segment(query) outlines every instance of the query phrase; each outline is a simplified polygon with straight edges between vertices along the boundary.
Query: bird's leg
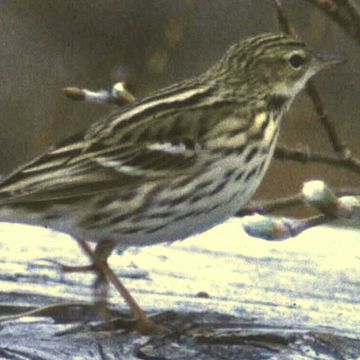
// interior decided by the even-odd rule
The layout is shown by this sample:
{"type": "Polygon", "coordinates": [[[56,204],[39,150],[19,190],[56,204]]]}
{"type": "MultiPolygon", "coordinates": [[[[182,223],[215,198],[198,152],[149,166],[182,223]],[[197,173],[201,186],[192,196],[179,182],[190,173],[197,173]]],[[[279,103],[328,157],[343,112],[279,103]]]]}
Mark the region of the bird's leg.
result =
{"type": "Polygon", "coordinates": [[[110,241],[100,241],[97,245],[94,251],[90,247],[87,242],[77,239],[78,244],[88,257],[90,258],[91,264],[87,265],[75,266],[64,264],[56,260],[50,259],[42,259],[50,262],[60,267],[61,271],[66,272],[81,272],[94,271],[98,274],[94,284],[95,301],[100,313],[103,314],[105,319],[107,319],[107,313],[106,309],[108,294],[108,282],[111,282],[128,305],[137,323],[136,330],[142,333],[157,333],[161,331],[161,328],[152,321],[148,317],[138,304],[127,289],[109,266],[107,260],[116,244],[110,241]]]}
{"type": "Polygon", "coordinates": [[[103,271],[102,271],[94,266],[94,270],[96,273],[96,277],[93,285],[94,287],[94,291],[95,305],[99,314],[101,315],[105,322],[105,323],[110,324],[110,318],[108,309],[109,285],[108,281],[103,271]]]}
{"type": "Polygon", "coordinates": [[[96,273],[98,271],[98,277],[95,283],[96,289],[102,287],[104,282],[111,282],[128,305],[136,320],[136,330],[142,333],[159,333],[162,329],[146,316],[146,314],[137,303],[130,293],[122,283],[120,280],[109,266],[107,260],[116,244],[109,242],[99,242],[94,252],[84,240],[77,240],[79,245],[89,258],[94,265],[96,273]]]}
{"type": "Polygon", "coordinates": [[[92,272],[96,270],[94,264],[84,265],[75,266],[71,265],[65,264],[57,260],[46,258],[42,258],[38,260],[40,260],[52,263],[59,267],[61,272],[65,273],[72,272],[92,272]]]}

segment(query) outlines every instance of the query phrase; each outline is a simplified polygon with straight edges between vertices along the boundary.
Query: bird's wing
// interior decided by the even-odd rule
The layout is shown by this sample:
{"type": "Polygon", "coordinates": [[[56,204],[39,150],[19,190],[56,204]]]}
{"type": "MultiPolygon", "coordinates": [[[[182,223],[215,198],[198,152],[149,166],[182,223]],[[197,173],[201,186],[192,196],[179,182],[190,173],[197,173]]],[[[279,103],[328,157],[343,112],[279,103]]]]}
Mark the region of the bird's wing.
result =
{"type": "MultiPolygon", "coordinates": [[[[169,116],[150,120],[144,129],[140,120],[134,127],[132,122],[117,131],[109,131],[109,137],[101,134],[107,133],[107,128],[113,119],[109,119],[108,123],[102,122],[100,128],[102,132],[96,132],[93,128],[87,133],[73,137],[55,147],[51,148],[44,154],[13,172],[0,183],[0,204],[46,201],[69,198],[75,198],[116,189],[126,191],[148,181],[178,176],[194,169],[198,160],[201,149],[196,142],[191,126],[178,126],[175,132],[168,127],[169,116]]],[[[181,123],[181,116],[176,119],[181,123]]]]}

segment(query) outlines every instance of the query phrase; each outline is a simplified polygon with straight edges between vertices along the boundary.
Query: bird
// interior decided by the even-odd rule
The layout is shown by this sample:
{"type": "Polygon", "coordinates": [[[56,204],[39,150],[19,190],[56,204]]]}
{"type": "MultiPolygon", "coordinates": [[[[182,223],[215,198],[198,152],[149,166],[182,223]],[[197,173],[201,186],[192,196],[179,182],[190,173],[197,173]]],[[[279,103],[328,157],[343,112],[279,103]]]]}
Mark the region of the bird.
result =
{"type": "Polygon", "coordinates": [[[336,58],[316,55],[299,37],[281,33],[266,33],[250,37],[231,46],[215,64],[198,76],[175,83],[120,108],[94,123],[87,129],[50,148],[38,157],[18,168],[0,182],[0,221],[20,223],[43,226],[69,234],[76,239],[93,261],[87,268],[96,271],[100,280],[113,282],[130,307],[141,331],[151,329],[155,326],[107,264],[107,260],[115,248],[124,249],[180,240],[205,231],[229,219],[249,201],[261,182],[273,156],[283,118],[296,96],[305,86],[308,80],[320,71],[339,62],[336,58]],[[91,253],[88,243],[95,243],[95,250],[91,253]]]}

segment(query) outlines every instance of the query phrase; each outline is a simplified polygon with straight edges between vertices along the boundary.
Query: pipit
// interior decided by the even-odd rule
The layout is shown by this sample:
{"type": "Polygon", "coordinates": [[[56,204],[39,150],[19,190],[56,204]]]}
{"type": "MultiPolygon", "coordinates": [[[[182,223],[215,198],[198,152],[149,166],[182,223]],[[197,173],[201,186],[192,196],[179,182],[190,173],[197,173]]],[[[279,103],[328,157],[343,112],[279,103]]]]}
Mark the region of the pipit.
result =
{"type": "MultiPolygon", "coordinates": [[[[87,248],[84,240],[97,243],[92,258],[98,276],[116,282],[116,278],[106,262],[115,247],[143,246],[175,241],[206,230],[230,218],[250,199],[262,180],[271,160],[278,137],[282,117],[307,80],[324,68],[339,61],[335,59],[327,59],[314,55],[302,41],[293,36],[270,33],[252,37],[232,46],[218,62],[203,74],[167,87],[122,108],[91,126],[88,130],[63,142],[11,173],[0,185],[0,220],[45,226],[71,235],[87,248]]],[[[130,306],[141,330],[151,329],[153,324],[118,279],[119,291],[130,306]]]]}

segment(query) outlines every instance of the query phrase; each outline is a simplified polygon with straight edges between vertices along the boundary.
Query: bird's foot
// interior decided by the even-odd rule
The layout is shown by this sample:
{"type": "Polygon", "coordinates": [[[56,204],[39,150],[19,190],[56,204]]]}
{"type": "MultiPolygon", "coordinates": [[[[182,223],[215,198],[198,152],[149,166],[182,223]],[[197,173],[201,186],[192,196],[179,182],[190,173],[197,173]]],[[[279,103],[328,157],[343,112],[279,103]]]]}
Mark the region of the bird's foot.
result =
{"type": "Polygon", "coordinates": [[[146,335],[160,335],[165,333],[166,332],[166,328],[162,327],[164,326],[159,325],[147,317],[146,319],[138,319],[135,324],[134,331],[141,334],[146,335]]]}

